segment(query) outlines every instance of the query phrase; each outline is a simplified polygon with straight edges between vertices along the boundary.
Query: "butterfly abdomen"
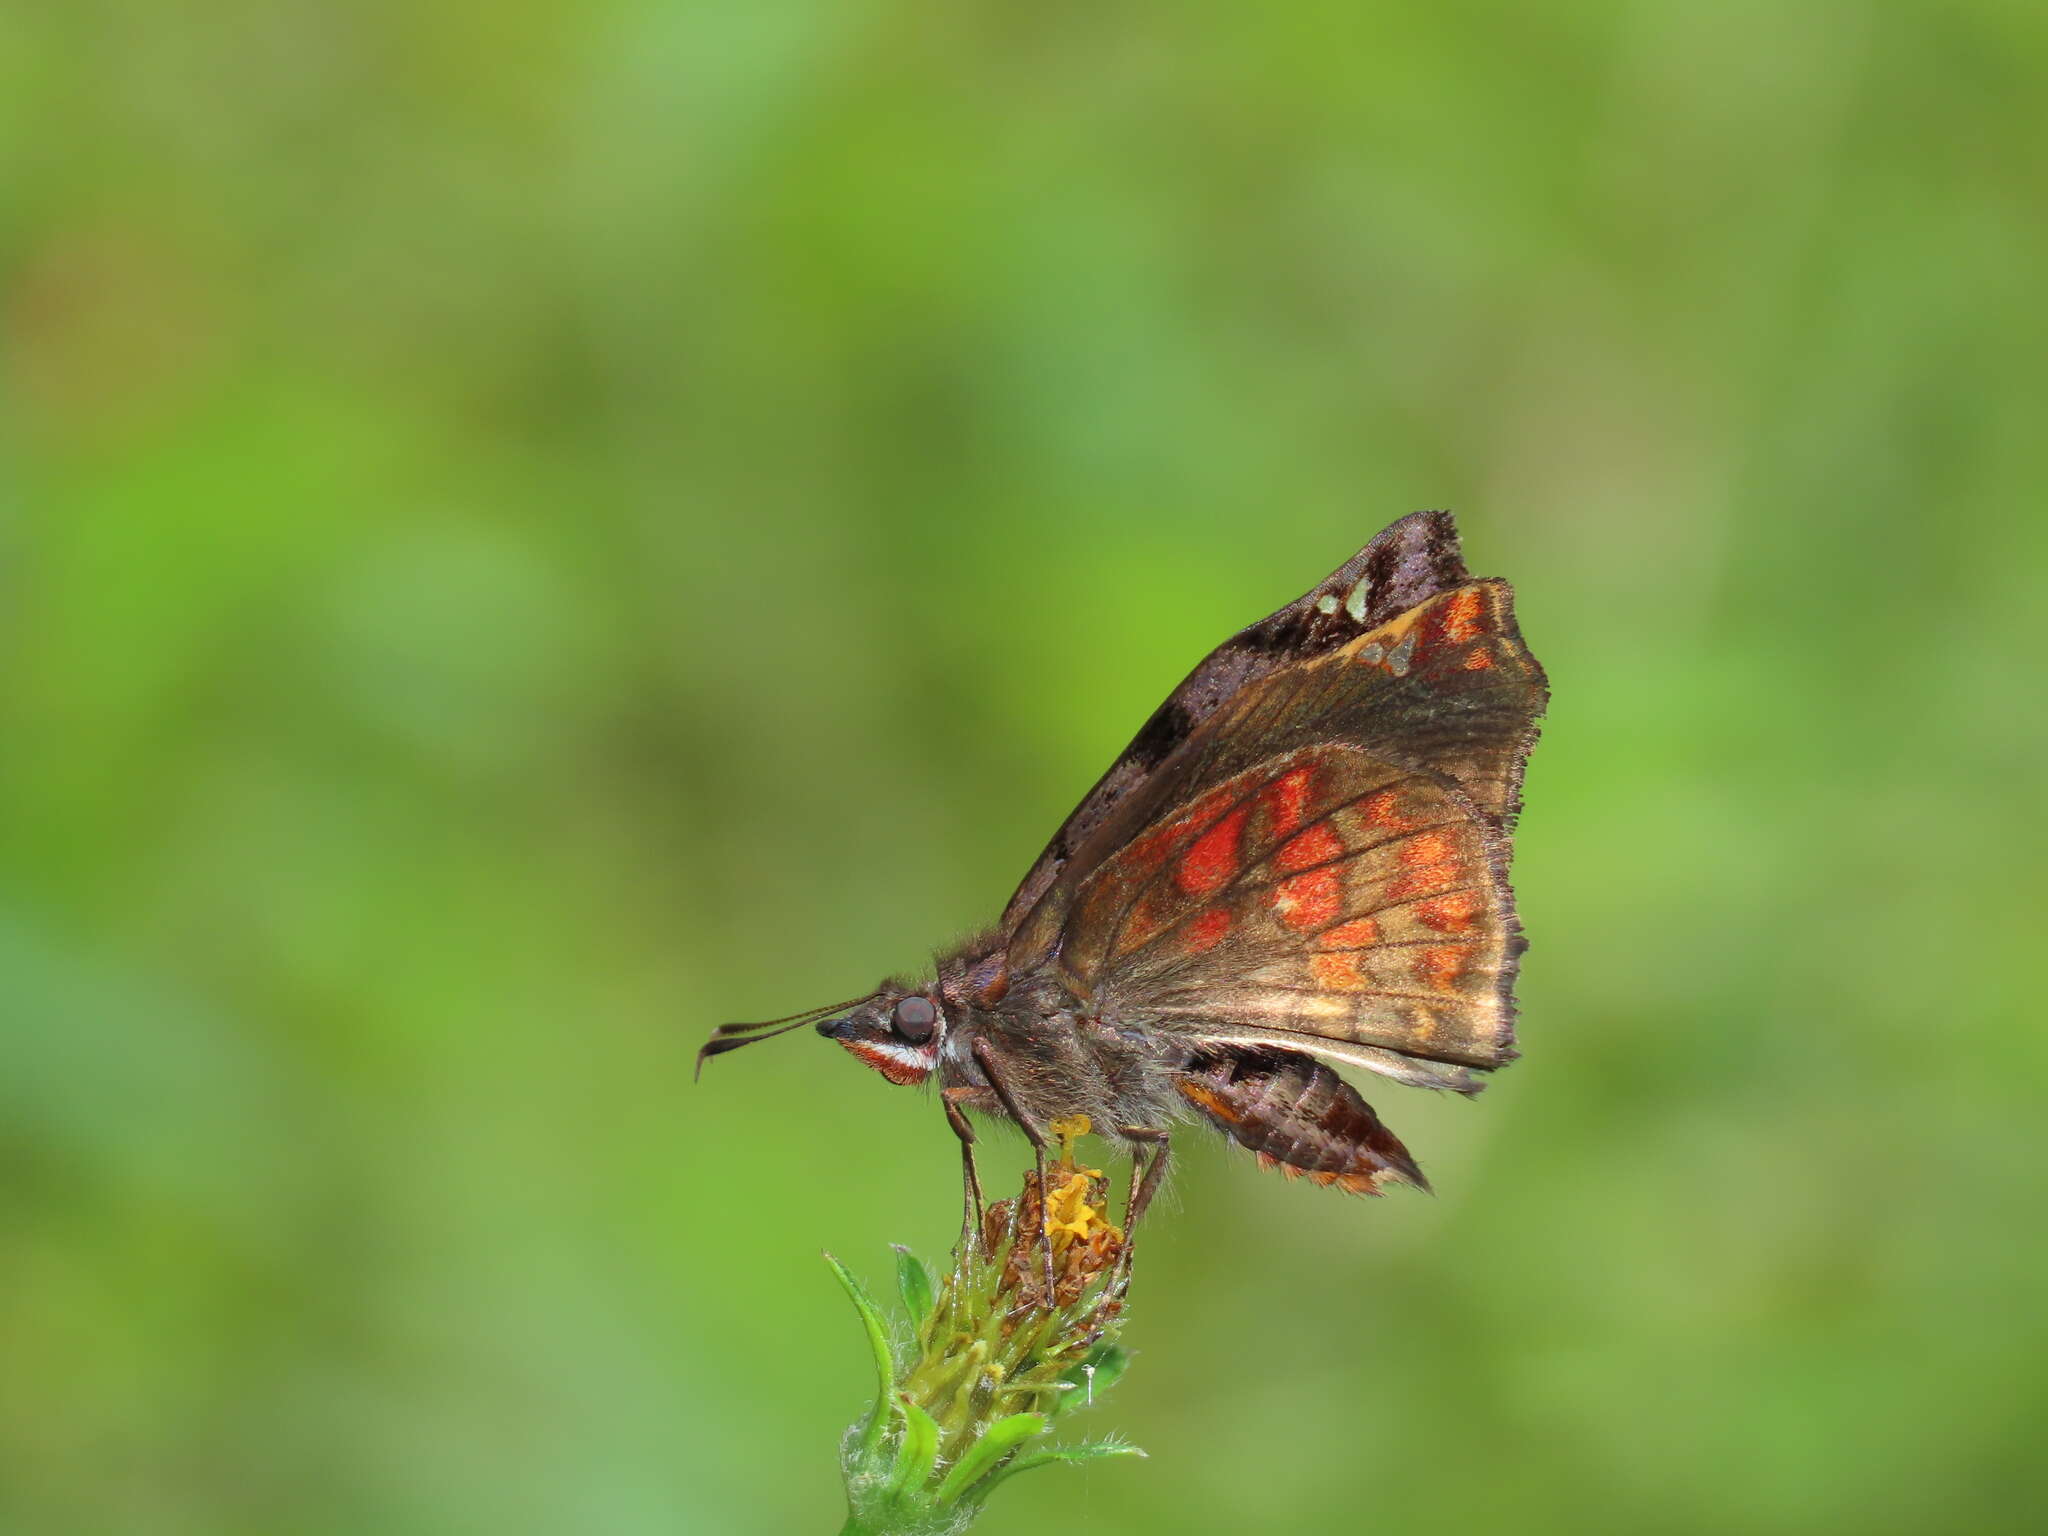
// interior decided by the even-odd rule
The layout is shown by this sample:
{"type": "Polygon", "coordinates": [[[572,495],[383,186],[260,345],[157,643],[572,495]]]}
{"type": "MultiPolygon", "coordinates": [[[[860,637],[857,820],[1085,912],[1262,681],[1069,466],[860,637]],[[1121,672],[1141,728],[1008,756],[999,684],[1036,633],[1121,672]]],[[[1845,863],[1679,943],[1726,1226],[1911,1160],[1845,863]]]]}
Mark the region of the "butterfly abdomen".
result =
{"type": "Polygon", "coordinates": [[[1338,1185],[1355,1193],[1374,1194],[1381,1177],[1392,1177],[1427,1190],[1427,1182],[1407,1151],[1352,1086],[1327,1066],[1305,1055],[1266,1048],[1207,1052],[1182,1075],[1177,1085],[1182,1096],[1235,1142],[1258,1155],[1263,1166],[1277,1166],[1291,1176],[1305,1174],[1321,1185],[1338,1185]]]}

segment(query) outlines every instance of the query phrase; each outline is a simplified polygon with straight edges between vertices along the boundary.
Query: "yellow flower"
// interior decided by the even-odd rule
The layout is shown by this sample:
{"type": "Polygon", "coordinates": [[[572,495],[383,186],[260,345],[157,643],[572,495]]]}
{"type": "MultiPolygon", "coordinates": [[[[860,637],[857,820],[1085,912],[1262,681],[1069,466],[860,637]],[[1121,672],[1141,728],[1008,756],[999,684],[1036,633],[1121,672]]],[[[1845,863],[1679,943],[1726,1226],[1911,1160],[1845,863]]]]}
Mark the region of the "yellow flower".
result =
{"type": "Polygon", "coordinates": [[[1093,1170],[1076,1170],[1065,1182],[1053,1190],[1048,1202],[1047,1230],[1057,1240],[1063,1238],[1085,1242],[1102,1223],[1100,1208],[1088,1203],[1093,1170]]]}
{"type": "Polygon", "coordinates": [[[1102,1187],[1103,1170],[1078,1165],[1074,1157],[1074,1142],[1093,1128],[1089,1117],[1079,1114],[1054,1120],[1048,1128],[1060,1143],[1060,1156],[1048,1174],[1061,1181],[1050,1186],[1045,1195],[1045,1230],[1061,1255],[1073,1244],[1091,1245],[1100,1233],[1114,1233],[1120,1240],[1122,1232],[1106,1223],[1107,1197],[1102,1187]]]}

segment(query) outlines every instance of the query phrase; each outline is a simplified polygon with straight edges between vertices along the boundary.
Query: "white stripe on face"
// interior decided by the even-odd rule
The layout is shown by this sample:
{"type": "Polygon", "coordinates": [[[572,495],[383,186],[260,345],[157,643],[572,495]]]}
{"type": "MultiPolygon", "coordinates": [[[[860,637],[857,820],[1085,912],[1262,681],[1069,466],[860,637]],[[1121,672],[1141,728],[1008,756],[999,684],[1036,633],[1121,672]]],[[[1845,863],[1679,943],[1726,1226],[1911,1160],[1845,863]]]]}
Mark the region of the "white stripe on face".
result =
{"type": "Polygon", "coordinates": [[[921,1046],[895,1040],[880,1041],[857,1039],[844,1042],[850,1051],[893,1083],[903,1085],[919,1083],[929,1076],[935,1064],[938,1046],[936,1039],[921,1046]]]}

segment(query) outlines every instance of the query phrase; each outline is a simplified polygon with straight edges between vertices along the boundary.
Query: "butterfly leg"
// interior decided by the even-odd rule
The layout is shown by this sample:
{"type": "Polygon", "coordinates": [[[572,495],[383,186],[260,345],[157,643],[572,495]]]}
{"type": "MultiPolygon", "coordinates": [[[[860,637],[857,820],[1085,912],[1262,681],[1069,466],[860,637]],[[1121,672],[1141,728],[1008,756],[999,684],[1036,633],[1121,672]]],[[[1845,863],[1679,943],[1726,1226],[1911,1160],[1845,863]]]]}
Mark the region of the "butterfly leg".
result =
{"type": "Polygon", "coordinates": [[[1050,1222],[1049,1185],[1047,1156],[1049,1148],[1046,1135],[1011,1093],[992,1050],[984,1039],[976,1038],[972,1047],[974,1059],[1005,1110],[1033,1145],[1041,1209],[1040,1240],[1042,1254],[1045,1306],[1052,1307],[1055,1290],[1052,1243],[1048,1227],[1050,1222]]]}
{"type": "Polygon", "coordinates": [[[1131,1189],[1126,1208],[1126,1234],[1133,1232],[1164,1178],[1170,1152],[1170,1132],[1166,1130],[1134,1126],[1120,1128],[1120,1135],[1131,1140],[1151,1144],[1153,1151],[1148,1159],[1133,1155],[1131,1189]],[[1141,1164],[1144,1170],[1142,1180],[1139,1175],[1141,1164]]]}
{"type": "Polygon", "coordinates": [[[1129,1125],[1120,1129],[1119,1134],[1129,1140],[1150,1145],[1152,1149],[1148,1157],[1142,1150],[1133,1151],[1130,1190],[1127,1198],[1124,1249],[1118,1263],[1127,1284],[1133,1259],[1136,1227],[1163,1181],[1170,1155],[1170,1131],[1129,1125]]]}
{"type": "Polygon", "coordinates": [[[964,1262],[980,1238],[984,1222],[984,1201],[973,1152],[976,1134],[963,1109],[962,1100],[973,1097],[975,1090],[969,1089],[942,1089],[942,1101],[949,1124],[961,1145],[963,1186],[963,1224],[959,1255],[964,1262]]]}

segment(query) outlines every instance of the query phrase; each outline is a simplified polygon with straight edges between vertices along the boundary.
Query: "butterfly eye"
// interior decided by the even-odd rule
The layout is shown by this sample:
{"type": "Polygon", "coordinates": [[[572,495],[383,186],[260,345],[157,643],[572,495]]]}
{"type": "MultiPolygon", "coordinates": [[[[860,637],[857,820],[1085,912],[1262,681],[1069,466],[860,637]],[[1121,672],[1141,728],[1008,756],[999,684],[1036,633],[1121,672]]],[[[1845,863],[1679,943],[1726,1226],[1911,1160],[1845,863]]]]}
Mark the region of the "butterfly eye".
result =
{"type": "Polygon", "coordinates": [[[893,1026],[896,1033],[910,1043],[921,1044],[929,1040],[934,1032],[938,1014],[937,1008],[930,999],[922,996],[908,996],[896,1003],[893,1015],[893,1026]]]}

